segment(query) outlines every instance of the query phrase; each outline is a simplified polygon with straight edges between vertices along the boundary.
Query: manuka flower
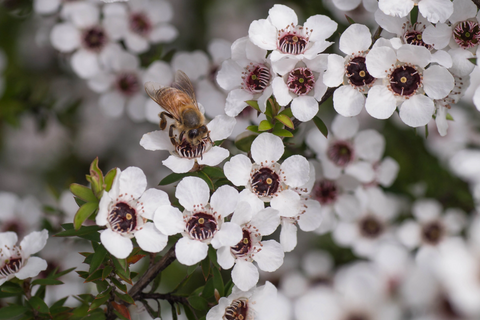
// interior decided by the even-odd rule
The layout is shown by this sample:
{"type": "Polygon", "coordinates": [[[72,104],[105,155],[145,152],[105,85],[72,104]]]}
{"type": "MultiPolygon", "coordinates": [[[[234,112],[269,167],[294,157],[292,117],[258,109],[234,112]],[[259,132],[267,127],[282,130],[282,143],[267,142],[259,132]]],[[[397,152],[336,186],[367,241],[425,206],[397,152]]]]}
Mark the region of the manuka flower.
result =
{"type": "Polygon", "coordinates": [[[178,261],[185,265],[193,265],[207,257],[208,246],[210,242],[215,249],[223,245],[234,246],[242,239],[242,230],[236,223],[224,222],[224,218],[233,212],[237,203],[238,191],[230,186],[221,186],[210,196],[210,189],[205,181],[196,177],[186,177],[181,180],[176,189],[175,195],[179,202],[185,209],[183,213],[169,205],[160,206],[155,213],[154,221],[157,228],[167,235],[182,233],[183,237],[176,244],[175,250],[178,261]]]}
{"type": "MultiPolygon", "coordinates": [[[[229,150],[218,146],[212,146],[211,142],[207,143],[202,152],[191,152],[192,148],[182,148],[183,144],[178,146],[174,146],[171,141],[168,130],[158,130],[144,134],[139,144],[147,150],[155,151],[156,150],[167,150],[172,154],[165,160],[161,163],[176,173],[184,173],[190,171],[194,166],[194,164],[214,166],[217,165],[229,156],[229,150]]],[[[222,140],[229,137],[235,125],[235,119],[224,115],[219,115],[207,124],[207,127],[210,132],[210,138],[213,142],[222,140]]]]}
{"type": "Polygon", "coordinates": [[[153,215],[155,211],[159,206],[170,205],[168,196],[165,192],[153,188],[146,190],[147,183],[146,176],[140,168],[134,167],[129,167],[123,171],[117,168],[115,179],[109,192],[105,191],[100,201],[98,213],[96,217],[96,223],[101,226],[107,226],[107,229],[101,232],[101,242],[110,253],[116,257],[122,259],[127,257],[133,249],[132,238],[135,237],[137,242],[142,249],[148,252],[159,252],[166,246],[168,237],[157,229],[152,222],[148,222],[147,219],[153,220],[153,215]]]}
{"type": "Polygon", "coordinates": [[[225,176],[236,186],[243,186],[262,200],[268,203],[274,197],[282,196],[282,191],[292,188],[300,188],[310,179],[310,167],[308,161],[302,156],[298,155],[294,155],[288,158],[280,165],[278,161],[284,153],[284,146],[282,141],[279,137],[269,133],[261,133],[253,142],[251,148],[251,153],[254,161],[253,165],[248,157],[240,154],[233,157],[225,164],[224,169],[225,176]]]}
{"type": "Polygon", "coordinates": [[[48,236],[47,230],[33,232],[24,237],[19,246],[15,245],[18,241],[17,234],[13,232],[8,232],[0,233],[0,285],[9,280],[15,277],[22,280],[28,278],[37,276],[42,271],[47,269],[47,263],[45,260],[38,257],[31,257],[31,255],[40,251],[46,244],[48,236]]]}
{"type": "MultiPolygon", "coordinates": [[[[451,0],[383,0],[379,0],[378,6],[381,11],[388,15],[393,16],[404,17],[408,15],[415,5],[418,5],[418,9],[420,14],[427,18],[428,21],[432,23],[442,22],[442,23],[446,21],[454,11],[453,5],[451,0]]],[[[464,1],[466,0],[459,0],[464,1]]]]}

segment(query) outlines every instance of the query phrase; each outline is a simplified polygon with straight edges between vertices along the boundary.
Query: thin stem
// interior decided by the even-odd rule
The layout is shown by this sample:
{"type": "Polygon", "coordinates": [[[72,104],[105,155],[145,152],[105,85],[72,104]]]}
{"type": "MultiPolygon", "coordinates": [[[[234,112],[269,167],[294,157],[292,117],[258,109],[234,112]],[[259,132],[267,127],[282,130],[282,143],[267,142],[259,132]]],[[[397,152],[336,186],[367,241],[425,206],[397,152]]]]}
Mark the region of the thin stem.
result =
{"type": "Polygon", "coordinates": [[[139,300],[151,299],[158,300],[165,300],[172,304],[174,303],[187,304],[188,304],[188,301],[186,297],[173,295],[171,294],[154,293],[150,293],[138,292],[137,296],[139,300]]]}

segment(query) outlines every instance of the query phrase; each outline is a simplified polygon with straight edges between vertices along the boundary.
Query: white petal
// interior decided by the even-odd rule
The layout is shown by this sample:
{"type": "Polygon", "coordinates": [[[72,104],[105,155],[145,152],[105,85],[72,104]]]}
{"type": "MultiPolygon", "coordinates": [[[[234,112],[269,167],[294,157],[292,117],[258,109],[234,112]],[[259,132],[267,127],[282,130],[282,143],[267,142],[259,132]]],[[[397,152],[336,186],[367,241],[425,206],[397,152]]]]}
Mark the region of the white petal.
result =
{"type": "Polygon", "coordinates": [[[276,270],[283,264],[284,254],[282,246],[274,240],[268,240],[266,241],[262,241],[262,250],[255,254],[254,259],[257,263],[259,268],[264,271],[271,272],[276,270]]]}
{"type": "Polygon", "coordinates": [[[217,141],[222,140],[228,138],[231,134],[236,123],[235,118],[224,115],[217,115],[213,120],[209,122],[207,126],[210,131],[210,137],[213,141],[217,141]]]}
{"type": "Polygon", "coordinates": [[[275,52],[274,50],[270,56],[269,56],[272,62],[272,68],[274,73],[283,76],[289,72],[293,69],[294,69],[298,61],[297,58],[285,58],[285,54],[275,50],[275,52]]]}
{"type": "Polygon", "coordinates": [[[41,14],[51,14],[57,11],[60,5],[60,0],[35,0],[33,3],[33,7],[35,12],[41,14]]]}
{"type": "Polygon", "coordinates": [[[381,163],[379,167],[377,169],[377,177],[376,179],[379,184],[385,187],[389,187],[392,185],[398,174],[399,168],[398,162],[397,162],[393,159],[389,157],[386,157],[381,163]]]}
{"type": "Polygon", "coordinates": [[[217,249],[221,247],[232,247],[238,244],[242,240],[243,236],[242,228],[238,224],[231,222],[227,222],[222,225],[222,227],[215,235],[211,243],[213,247],[217,249]]]}
{"type": "Polygon", "coordinates": [[[278,103],[282,106],[286,106],[292,100],[292,96],[284,80],[280,77],[276,77],[272,82],[273,95],[274,95],[278,103]]]}
{"type": "Polygon", "coordinates": [[[314,97],[316,101],[321,101],[327,90],[327,86],[324,84],[323,79],[323,72],[322,70],[317,78],[313,88],[314,92],[314,97]]]}
{"type": "Polygon", "coordinates": [[[359,126],[359,122],[358,122],[357,118],[349,117],[345,117],[337,115],[332,122],[331,127],[332,132],[336,138],[345,140],[353,138],[356,134],[358,130],[359,126]]]}
{"type": "Polygon", "coordinates": [[[169,24],[162,24],[151,31],[149,38],[152,43],[160,43],[158,42],[164,43],[173,41],[178,35],[178,30],[173,26],[169,24]]]}
{"type": "Polygon", "coordinates": [[[321,206],[319,202],[315,200],[308,200],[304,202],[306,208],[304,213],[299,217],[298,224],[301,230],[307,232],[312,231],[318,228],[322,221],[321,206]]]}
{"type": "Polygon", "coordinates": [[[435,25],[430,25],[424,30],[422,34],[422,38],[425,43],[433,45],[435,49],[439,50],[447,47],[452,37],[452,31],[451,27],[443,23],[439,23],[435,25]]]}
{"type": "Polygon", "coordinates": [[[420,66],[423,69],[431,60],[431,55],[430,51],[426,48],[422,46],[402,45],[397,51],[397,59],[400,61],[409,63],[420,66]]]}
{"type": "Polygon", "coordinates": [[[143,82],[147,82],[152,81],[157,83],[163,86],[170,86],[173,81],[173,73],[170,65],[163,61],[154,61],[150,65],[146,71],[143,76],[143,82]]]}
{"type": "Polygon", "coordinates": [[[69,23],[63,23],[53,26],[50,36],[50,40],[54,48],[62,52],[69,52],[79,47],[80,45],[80,32],[76,27],[69,23]]]}
{"type": "Polygon", "coordinates": [[[438,218],[441,214],[442,210],[442,206],[437,200],[433,199],[421,199],[423,200],[418,200],[413,204],[412,208],[412,212],[415,217],[421,222],[429,222],[438,218]]]}
{"type": "Polygon", "coordinates": [[[71,20],[76,27],[80,28],[84,28],[89,27],[98,23],[99,18],[100,14],[99,7],[95,4],[87,2],[78,2],[70,4],[67,8],[64,5],[62,14],[64,18],[71,20]]]}
{"type": "Polygon", "coordinates": [[[305,23],[304,26],[306,29],[307,27],[311,30],[311,34],[309,40],[315,42],[323,41],[328,38],[336,31],[337,27],[337,23],[327,16],[318,14],[308,18],[305,23]]]}
{"type": "Polygon", "coordinates": [[[179,202],[185,209],[189,211],[193,211],[195,207],[201,205],[205,206],[208,202],[210,197],[210,190],[207,184],[203,179],[195,177],[186,177],[181,180],[176,189],[175,196],[179,201],[179,202]]]}
{"type": "Polygon", "coordinates": [[[365,104],[365,96],[357,90],[353,88],[349,85],[345,85],[335,90],[333,97],[333,101],[335,110],[336,112],[345,117],[351,117],[355,116],[359,114],[363,108],[365,104]]]}
{"type": "Polygon", "coordinates": [[[166,235],[174,235],[178,233],[183,232],[185,228],[185,224],[183,220],[183,216],[179,209],[169,205],[165,205],[157,208],[155,212],[153,220],[157,229],[161,232],[166,235]]]}
{"type": "Polygon", "coordinates": [[[344,64],[345,58],[340,56],[336,54],[330,54],[328,57],[328,63],[327,70],[323,76],[323,83],[329,87],[335,87],[343,83],[345,69],[344,64]]]}
{"type": "Polygon", "coordinates": [[[291,190],[284,190],[270,200],[271,207],[279,211],[280,216],[287,217],[293,217],[297,216],[300,212],[301,206],[300,200],[300,196],[295,191],[291,190]]]}
{"type": "Polygon", "coordinates": [[[394,95],[384,86],[374,86],[369,90],[367,98],[365,104],[365,108],[368,113],[373,117],[379,119],[387,119],[392,115],[396,108],[396,100],[394,95]]]}
{"type": "Polygon", "coordinates": [[[167,193],[161,190],[151,188],[146,190],[143,194],[138,201],[141,207],[142,212],[142,216],[150,220],[153,220],[154,213],[158,207],[165,205],[170,205],[170,202],[167,193]]]}
{"type": "Polygon", "coordinates": [[[252,208],[252,206],[250,206],[249,202],[245,201],[239,201],[234,213],[231,219],[231,222],[235,223],[241,226],[249,222],[252,218],[254,213],[256,213],[252,208]]]}
{"type": "Polygon", "coordinates": [[[176,173],[185,173],[189,171],[193,168],[195,161],[194,159],[181,158],[177,156],[173,155],[171,155],[165,160],[161,163],[171,170],[176,173]]]}
{"type": "Polygon", "coordinates": [[[319,109],[317,100],[313,97],[305,95],[306,96],[301,96],[294,98],[291,104],[292,113],[299,121],[305,122],[310,120],[317,114],[319,109]]]}
{"type": "Polygon", "coordinates": [[[229,269],[233,266],[235,262],[235,258],[232,254],[230,248],[231,247],[222,247],[218,249],[217,250],[217,261],[220,266],[225,270],[229,269]]]}
{"type": "Polygon", "coordinates": [[[112,40],[119,40],[124,37],[124,36],[127,32],[129,26],[128,25],[128,21],[126,17],[119,15],[112,15],[110,16],[105,16],[103,20],[103,25],[107,33],[112,40]]]}
{"type": "Polygon", "coordinates": [[[476,108],[480,111],[480,87],[479,87],[475,90],[473,98],[473,102],[476,108]]]}
{"type": "Polygon", "coordinates": [[[256,227],[256,228],[261,235],[264,236],[272,234],[277,228],[280,223],[280,219],[279,212],[273,208],[268,207],[256,213],[251,220],[251,224],[256,227]]]}
{"type": "Polygon", "coordinates": [[[38,252],[43,249],[46,244],[48,237],[48,231],[44,229],[44,230],[40,231],[36,231],[31,233],[24,237],[24,238],[20,243],[20,245],[25,256],[29,256],[38,252]]]}
{"type": "Polygon", "coordinates": [[[112,91],[101,95],[99,99],[99,106],[102,112],[107,116],[111,118],[117,118],[121,116],[123,112],[125,105],[125,98],[116,91],[112,91]]]}
{"type": "Polygon", "coordinates": [[[212,147],[208,152],[203,154],[201,158],[197,158],[197,162],[201,165],[215,166],[217,165],[224,160],[229,156],[229,152],[227,149],[217,146],[212,147]]]}
{"type": "Polygon", "coordinates": [[[400,117],[404,123],[412,127],[418,127],[426,125],[432,118],[435,108],[433,101],[429,98],[425,96],[421,95],[415,95],[407,100],[403,102],[399,112],[400,117]]]}
{"type": "Polygon", "coordinates": [[[339,49],[346,54],[349,55],[356,54],[368,50],[372,42],[370,30],[365,25],[357,24],[352,24],[345,30],[340,38],[339,43],[339,49]]]}
{"type": "Polygon", "coordinates": [[[194,240],[189,239],[184,237],[179,240],[176,244],[176,248],[175,249],[177,260],[182,264],[189,266],[193,265],[199,262],[204,259],[207,255],[208,249],[208,245],[202,242],[194,240]]]}
{"type": "Polygon", "coordinates": [[[126,109],[127,115],[135,122],[141,122],[145,121],[146,115],[145,105],[147,100],[147,98],[142,94],[144,93],[139,93],[134,96],[129,98],[127,102],[126,109]]]}
{"type": "Polygon", "coordinates": [[[337,226],[333,232],[332,236],[335,242],[342,246],[350,246],[355,243],[359,236],[358,233],[358,228],[354,223],[350,223],[340,222],[337,226]]]}
{"type": "Polygon", "coordinates": [[[38,257],[30,257],[27,262],[15,275],[17,278],[22,280],[28,278],[34,277],[36,276],[42,271],[46,270],[48,265],[46,261],[45,260],[38,257]]]}
{"type": "Polygon", "coordinates": [[[259,273],[257,267],[256,268],[252,262],[245,261],[238,259],[233,269],[231,274],[233,283],[242,291],[247,291],[254,287],[257,283],[259,278],[259,273]]]}
{"type": "Polygon", "coordinates": [[[432,62],[435,62],[446,68],[451,68],[453,63],[452,58],[448,53],[442,50],[438,50],[438,51],[432,54],[432,62]]]}
{"type": "Polygon", "coordinates": [[[130,51],[139,54],[137,53],[142,53],[148,50],[149,46],[149,44],[148,40],[147,40],[141,36],[131,32],[128,32],[124,39],[127,47],[130,51]]]}
{"type": "Polygon", "coordinates": [[[471,73],[476,66],[467,59],[473,58],[473,54],[470,51],[461,49],[462,48],[458,48],[449,50],[449,53],[452,57],[452,68],[449,69],[452,73],[458,76],[465,76],[471,73]]]}
{"type": "Polygon", "coordinates": [[[280,159],[284,152],[284,146],[281,138],[270,133],[262,133],[254,140],[251,146],[251,152],[253,160],[258,164],[263,163],[277,162],[280,159]]]}
{"type": "Polygon", "coordinates": [[[380,10],[376,10],[375,15],[375,20],[382,28],[391,33],[398,35],[403,35],[404,31],[403,26],[407,21],[407,18],[394,17],[390,15],[387,15],[380,10]]]}
{"type": "Polygon", "coordinates": [[[155,151],[158,150],[164,150],[173,151],[175,146],[173,146],[167,133],[164,131],[157,130],[157,131],[150,132],[143,135],[139,144],[147,150],[155,151]]]}
{"type": "Polygon", "coordinates": [[[358,7],[358,6],[361,2],[361,0],[333,0],[333,3],[339,10],[344,11],[350,11],[358,7]]]}
{"type": "Polygon", "coordinates": [[[186,73],[190,80],[194,82],[200,79],[201,77],[206,76],[209,71],[209,59],[205,52],[199,50],[191,52],[178,52],[173,56],[171,64],[174,70],[182,70],[186,73]]]}
{"type": "Polygon", "coordinates": [[[368,130],[364,130],[358,133],[354,140],[354,144],[356,152],[359,158],[369,161],[373,163],[379,161],[385,149],[385,138],[375,130],[370,129],[368,130]]]}
{"type": "Polygon", "coordinates": [[[449,21],[454,25],[458,22],[473,18],[476,16],[478,9],[475,4],[471,1],[459,0],[454,0],[453,3],[453,13],[449,16],[449,21]]]}
{"type": "Polygon", "coordinates": [[[71,63],[73,69],[80,78],[87,79],[92,77],[96,75],[100,70],[99,62],[97,54],[81,49],[80,49],[74,53],[71,58],[71,63]]]}
{"type": "Polygon", "coordinates": [[[413,8],[414,6],[414,1],[412,0],[379,0],[379,9],[383,11],[385,14],[395,16],[404,17],[408,15],[413,8]]]}
{"type": "Polygon", "coordinates": [[[375,173],[373,169],[372,164],[365,161],[360,161],[351,164],[345,169],[345,173],[356,178],[358,180],[363,183],[368,183],[372,181],[375,177],[375,173]]]}
{"type": "Polygon", "coordinates": [[[211,208],[223,217],[225,217],[230,214],[234,211],[237,205],[238,196],[238,192],[235,188],[225,185],[218,188],[212,195],[210,200],[210,204],[211,208]]]}
{"type": "Polygon", "coordinates": [[[133,250],[133,246],[132,242],[129,238],[121,236],[120,234],[114,232],[110,229],[107,229],[100,233],[101,242],[109,252],[117,258],[122,259],[126,258],[133,250]]]}
{"type": "Polygon", "coordinates": [[[250,173],[252,166],[250,159],[244,155],[236,155],[229,160],[231,161],[226,162],[224,166],[224,174],[234,185],[239,186],[246,186],[250,178],[250,173]]]}
{"type": "Polygon", "coordinates": [[[433,65],[424,71],[423,83],[425,92],[430,98],[435,99],[441,99],[447,96],[454,87],[454,78],[448,70],[441,66],[433,65]]]}
{"type": "Polygon", "coordinates": [[[259,199],[257,195],[253,193],[248,189],[243,189],[245,190],[241,191],[239,196],[238,203],[240,203],[243,201],[248,202],[253,211],[253,213],[259,212],[260,210],[264,209],[265,205],[263,201],[259,199]]]}
{"type": "Polygon", "coordinates": [[[335,210],[341,219],[345,221],[351,221],[357,217],[360,213],[361,208],[358,198],[351,194],[343,194],[338,197],[337,201],[334,205],[335,210]]]}
{"type": "Polygon", "coordinates": [[[426,17],[429,22],[433,23],[444,22],[450,17],[453,12],[453,3],[449,0],[423,0],[418,3],[419,12],[420,12],[422,16],[426,17]]]}
{"type": "Polygon", "coordinates": [[[263,19],[253,21],[250,25],[248,32],[250,40],[256,45],[263,49],[268,50],[276,50],[276,41],[277,31],[275,27],[267,19],[263,19]]]}
{"type": "Polygon", "coordinates": [[[135,237],[139,246],[145,251],[150,252],[159,252],[164,249],[167,243],[168,239],[166,235],[162,233],[155,227],[153,223],[147,222],[140,231],[135,232],[135,237]]]}
{"type": "Polygon", "coordinates": [[[421,231],[419,224],[411,220],[408,220],[399,227],[397,231],[397,235],[402,244],[406,246],[411,249],[417,247],[421,241],[420,237],[421,231]]]}
{"type": "Polygon", "coordinates": [[[366,66],[369,73],[374,77],[378,78],[382,78],[386,77],[389,69],[396,63],[397,59],[395,51],[391,48],[387,47],[374,47],[369,52],[366,57],[366,66]]]}
{"type": "Polygon", "coordinates": [[[225,112],[228,116],[235,117],[248,106],[244,101],[253,100],[253,95],[249,92],[242,89],[235,89],[230,91],[227,97],[225,107],[225,112]]]}
{"type": "Polygon", "coordinates": [[[297,244],[297,228],[294,224],[289,221],[282,221],[281,228],[280,238],[280,242],[282,246],[284,252],[289,252],[293,250],[296,246],[297,244]]]}
{"type": "Polygon", "coordinates": [[[284,28],[292,24],[295,26],[298,24],[298,19],[295,11],[284,5],[276,4],[269,10],[269,14],[268,18],[274,27],[275,26],[279,30],[284,28]]]}
{"type": "Polygon", "coordinates": [[[281,170],[284,176],[285,182],[288,185],[292,187],[300,187],[307,183],[310,177],[310,166],[306,158],[300,155],[293,155],[288,158],[283,162],[281,166],[281,170]]]}
{"type": "Polygon", "coordinates": [[[138,200],[145,190],[147,185],[146,177],[144,173],[140,168],[136,167],[129,167],[121,172],[119,181],[120,185],[120,196],[125,193],[128,198],[123,200],[129,201],[131,198],[138,200]]]}

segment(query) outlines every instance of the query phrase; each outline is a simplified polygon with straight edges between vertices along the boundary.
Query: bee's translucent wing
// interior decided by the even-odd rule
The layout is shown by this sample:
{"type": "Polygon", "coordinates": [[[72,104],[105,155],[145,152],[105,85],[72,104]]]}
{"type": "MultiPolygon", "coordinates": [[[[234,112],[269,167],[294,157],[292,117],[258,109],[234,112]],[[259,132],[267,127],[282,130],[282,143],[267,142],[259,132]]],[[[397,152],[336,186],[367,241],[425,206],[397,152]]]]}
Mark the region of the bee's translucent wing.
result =
{"type": "Polygon", "coordinates": [[[144,86],[146,92],[152,100],[158,104],[169,113],[176,119],[179,120],[181,117],[179,113],[179,106],[183,105],[187,105],[192,103],[192,101],[188,94],[176,88],[172,87],[166,87],[154,82],[146,82],[144,86]]]}
{"type": "Polygon", "coordinates": [[[161,92],[165,87],[155,82],[153,82],[149,81],[151,82],[146,82],[144,85],[145,90],[149,97],[153,100],[158,104],[160,105],[159,97],[161,92]]]}
{"type": "Polygon", "coordinates": [[[192,100],[194,105],[198,108],[198,104],[196,99],[195,94],[194,88],[192,83],[188,77],[183,71],[179,70],[177,70],[174,83],[173,82],[172,87],[180,90],[187,94],[191,99],[192,100]]]}

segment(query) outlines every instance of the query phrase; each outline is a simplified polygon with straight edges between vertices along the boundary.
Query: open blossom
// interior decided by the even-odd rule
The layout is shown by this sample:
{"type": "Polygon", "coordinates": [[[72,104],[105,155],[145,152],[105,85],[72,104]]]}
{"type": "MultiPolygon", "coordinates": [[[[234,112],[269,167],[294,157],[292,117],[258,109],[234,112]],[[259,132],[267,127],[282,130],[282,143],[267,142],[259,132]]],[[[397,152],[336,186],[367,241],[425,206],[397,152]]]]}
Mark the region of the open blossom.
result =
{"type": "Polygon", "coordinates": [[[269,16],[265,19],[256,20],[252,22],[249,28],[249,36],[251,41],[256,45],[265,50],[273,50],[270,56],[273,66],[275,72],[285,73],[293,68],[297,61],[305,59],[310,60],[314,59],[318,53],[322,52],[333,43],[326,41],[335,31],[338,24],[325,15],[317,15],[309,17],[303,26],[298,25],[298,19],[296,13],[290,8],[284,5],[276,4],[269,11],[269,16]]]}
{"type": "Polygon", "coordinates": [[[233,212],[237,203],[238,191],[232,187],[227,185],[219,187],[210,198],[210,189],[205,181],[196,177],[186,177],[181,180],[176,189],[175,195],[179,202],[185,209],[183,213],[169,205],[160,206],[155,213],[154,222],[158,229],[168,235],[182,233],[183,237],[176,243],[175,251],[178,261],[185,265],[193,265],[207,257],[208,246],[210,242],[215,249],[223,245],[234,246],[242,239],[242,230],[237,224],[230,222],[224,222],[224,218],[233,212]]]}
{"type": "Polygon", "coordinates": [[[36,253],[43,249],[46,244],[48,236],[47,230],[33,232],[24,237],[19,246],[16,245],[18,240],[16,232],[8,232],[0,233],[0,285],[9,280],[15,277],[22,280],[28,278],[37,276],[42,271],[47,269],[47,263],[45,260],[38,257],[31,257],[31,255],[36,253]]]}
{"type": "Polygon", "coordinates": [[[242,230],[242,239],[233,245],[223,245],[217,248],[217,261],[223,269],[230,269],[233,265],[232,274],[232,281],[238,288],[244,291],[249,290],[256,285],[259,279],[259,273],[258,269],[269,272],[277,270],[283,263],[284,254],[281,245],[275,240],[262,240],[262,236],[270,235],[277,229],[280,219],[278,211],[272,208],[265,208],[258,211],[258,204],[254,203],[261,200],[243,195],[244,201],[239,202],[232,217],[231,222],[240,226],[242,230]],[[259,269],[252,263],[255,261],[259,269]]]}
{"type": "Polygon", "coordinates": [[[109,252],[116,257],[122,259],[127,257],[133,249],[132,238],[135,238],[140,247],[147,252],[159,252],[166,246],[168,237],[157,229],[152,222],[146,220],[153,220],[153,215],[156,209],[160,206],[170,204],[167,193],[153,188],[146,190],[147,184],[146,176],[140,168],[134,167],[129,167],[122,171],[117,167],[115,178],[110,191],[104,191],[103,195],[100,201],[98,213],[96,219],[96,223],[101,226],[107,226],[107,229],[101,232],[100,238],[102,243],[109,252]]]}
{"type": "Polygon", "coordinates": [[[241,154],[233,157],[225,164],[224,169],[225,176],[236,186],[246,186],[247,191],[254,194],[262,200],[268,203],[274,197],[283,196],[282,193],[291,188],[300,188],[310,179],[310,167],[308,161],[302,156],[298,155],[294,155],[284,160],[280,165],[278,161],[284,153],[284,146],[281,138],[270,133],[261,133],[253,142],[251,148],[251,152],[254,163],[246,156],[241,154]]]}
{"type": "Polygon", "coordinates": [[[367,55],[366,60],[367,68],[372,76],[382,79],[383,83],[370,89],[365,106],[368,113],[376,119],[388,119],[398,107],[400,117],[404,123],[412,127],[418,127],[426,125],[432,118],[435,108],[433,100],[445,98],[454,87],[454,78],[447,69],[438,65],[430,65],[427,69],[426,67],[432,60],[430,51],[422,46],[401,45],[397,50],[390,46],[388,42],[382,42],[386,45],[374,46],[367,55]]]}
{"type": "Polygon", "coordinates": [[[393,16],[404,17],[408,15],[415,5],[418,5],[419,13],[425,17],[430,23],[444,22],[451,16],[454,10],[451,0],[383,0],[379,0],[378,6],[381,11],[388,15],[393,16]]]}
{"type": "MultiPolygon", "coordinates": [[[[185,153],[181,147],[172,144],[168,130],[157,130],[143,135],[139,144],[147,150],[155,151],[158,150],[167,150],[172,154],[165,160],[161,163],[176,173],[184,173],[190,171],[194,166],[194,164],[214,166],[217,165],[229,156],[229,150],[218,146],[212,146],[212,142],[208,141],[202,152],[193,154],[187,149],[185,153]]],[[[235,125],[236,119],[224,115],[219,115],[206,125],[210,133],[210,138],[213,142],[222,140],[229,137],[235,125]]]]}
{"type": "Polygon", "coordinates": [[[248,320],[267,320],[271,319],[272,309],[274,307],[277,293],[277,290],[273,284],[267,281],[263,286],[253,288],[247,291],[241,291],[237,286],[233,287],[232,292],[228,297],[221,297],[217,305],[210,309],[206,316],[207,320],[243,319],[248,320]]]}

